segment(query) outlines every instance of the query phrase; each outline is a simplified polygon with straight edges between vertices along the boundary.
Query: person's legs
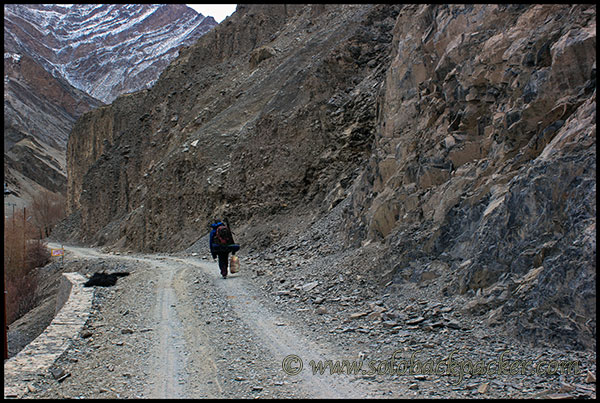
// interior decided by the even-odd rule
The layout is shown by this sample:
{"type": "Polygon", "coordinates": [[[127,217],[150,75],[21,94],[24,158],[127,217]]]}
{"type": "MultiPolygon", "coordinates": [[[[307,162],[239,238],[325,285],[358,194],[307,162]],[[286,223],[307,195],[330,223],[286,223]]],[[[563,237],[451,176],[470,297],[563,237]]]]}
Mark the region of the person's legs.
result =
{"type": "Polygon", "coordinates": [[[221,273],[222,277],[226,277],[228,273],[228,254],[227,252],[225,253],[218,253],[219,266],[221,273]]]}

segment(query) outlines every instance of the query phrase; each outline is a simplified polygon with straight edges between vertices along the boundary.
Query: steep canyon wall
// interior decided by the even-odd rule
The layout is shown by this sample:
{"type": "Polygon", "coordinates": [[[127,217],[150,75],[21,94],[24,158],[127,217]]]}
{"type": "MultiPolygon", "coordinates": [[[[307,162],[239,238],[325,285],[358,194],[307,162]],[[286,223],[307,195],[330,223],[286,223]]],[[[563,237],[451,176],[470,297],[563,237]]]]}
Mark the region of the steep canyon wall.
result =
{"type": "Polygon", "coordinates": [[[392,281],[401,290],[404,284],[451,272],[453,280],[438,291],[445,295],[473,295],[466,309],[491,325],[504,320],[517,334],[534,339],[550,328],[555,341],[572,340],[589,347],[595,338],[596,16],[595,5],[361,5],[240,5],[234,15],[189,47],[165,70],[153,88],[118,98],[113,104],[85,114],[77,123],[68,143],[68,197],[73,236],[84,242],[149,251],[181,251],[205,234],[211,218],[225,214],[238,224],[238,235],[249,245],[268,246],[270,237],[261,234],[273,221],[302,216],[282,232],[305,229],[344,200],[343,218],[337,229],[350,249],[377,243],[383,248],[377,260],[382,282],[392,281]]]}

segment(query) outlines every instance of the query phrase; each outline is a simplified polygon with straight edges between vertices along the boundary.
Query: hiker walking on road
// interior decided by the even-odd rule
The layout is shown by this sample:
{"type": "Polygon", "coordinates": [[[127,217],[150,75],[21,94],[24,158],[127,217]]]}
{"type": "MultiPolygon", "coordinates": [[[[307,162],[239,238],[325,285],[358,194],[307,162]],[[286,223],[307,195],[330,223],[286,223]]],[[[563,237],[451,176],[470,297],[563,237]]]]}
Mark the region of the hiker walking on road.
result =
{"type": "Polygon", "coordinates": [[[229,261],[228,260],[228,256],[230,252],[234,255],[239,249],[239,245],[235,244],[232,233],[230,229],[228,220],[226,217],[223,221],[217,220],[211,225],[212,229],[210,233],[209,244],[211,253],[214,260],[218,257],[220,271],[223,279],[227,278],[229,261]]]}

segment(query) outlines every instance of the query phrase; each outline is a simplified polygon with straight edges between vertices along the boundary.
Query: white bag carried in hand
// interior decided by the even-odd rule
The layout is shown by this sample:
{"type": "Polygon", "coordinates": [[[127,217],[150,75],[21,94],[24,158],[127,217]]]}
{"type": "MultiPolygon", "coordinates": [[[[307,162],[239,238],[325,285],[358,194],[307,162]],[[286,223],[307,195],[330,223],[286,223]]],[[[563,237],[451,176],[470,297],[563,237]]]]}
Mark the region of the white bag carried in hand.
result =
{"type": "Polygon", "coordinates": [[[234,255],[232,255],[230,259],[229,265],[230,267],[230,271],[232,274],[238,272],[239,270],[240,265],[238,257],[234,255]]]}

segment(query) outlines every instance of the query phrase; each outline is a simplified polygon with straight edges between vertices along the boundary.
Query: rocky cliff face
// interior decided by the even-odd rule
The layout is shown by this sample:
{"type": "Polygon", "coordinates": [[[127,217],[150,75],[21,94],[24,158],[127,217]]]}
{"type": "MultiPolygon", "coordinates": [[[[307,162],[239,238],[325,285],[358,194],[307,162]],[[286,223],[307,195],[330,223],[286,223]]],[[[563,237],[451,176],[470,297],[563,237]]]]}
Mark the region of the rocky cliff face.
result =
{"type": "Polygon", "coordinates": [[[378,280],[400,294],[436,278],[450,279],[433,292],[470,298],[464,313],[480,316],[490,326],[502,325],[511,333],[533,340],[538,337],[588,347],[595,343],[595,40],[595,6],[546,5],[411,5],[401,6],[382,5],[240,6],[232,17],[181,53],[151,89],[119,98],[113,104],[88,113],[78,121],[68,145],[70,223],[78,222],[77,236],[84,241],[150,251],[184,249],[207,232],[207,222],[216,215],[229,214],[247,248],[265,248],[284,237],[290,243],[312,224],[328,217],[330,224],[318,239],[341,237],[345,247],[357,250],[353,265],[373,264],[378,280]],[[361,259],[361,252],[377,244],[375,263],[361,259]]]}
{"type": "Polygon", "coordinates": [[[596,65],[595,8],[563,6],[411,6],[404,8],[395,25],[392,61],[387,72],[385,93],[370,161],[352,193],[353,207],[348,211],[347,234],[352,241],[379,240],[389,246],[389,253],[380,262],[391,269],[385,276],[398,284],[451,270],[454,279],[442,293],[476,293],[476,297],[468,309],[483,316],[490,324],[509,323],[521,333],[540,338],[550,328],[554,337],[567,339],[575,332],[590,341],[595,332],[595,271],[596,65]]]}
{"type": "Polygon", "coordinates": [[[29,56],[10,53],[5,53],[4,60],[4,168],[5,182],[14,193],[9,196],[7,201],[19,204],[31,202],[31,198],[42,189],[64,194],[66,190],[66,158],[65,151],[69,133],[77,117],[87,110],[100,105],[99,101],[72,87],[63,80],[53,77],[29,56]]]}
{"type": "Polygon", "coordinates": [[[127,244],[145,250],[171,249],[188,245],[195,240],[213,214],[231,211],[233,218],[246,219],[268,217],[282,209],[291,213],[295,207],[308,203],[317,208],[327,194],[330,181],[342,181],[346,187],[357,173],[355,164],[366,159],[374,126],[373,112],[378,89],[383,79],[386,49],[390,44],[394,19],[388,7],[345,7],[332,20],[333,11],[323,7],[285,6],[243,7],[223,25],[216,28],[187,50],[167,69],[151,90],[117,99],[112,105],[85,115],[76,126],[68,147],[70,208],[81,211],[88,236],[93,237],[118,215],[126,222],[117,237],[127,244]],[[89,210],[84,197],[105,197],[109,207],[105,212],[89,210]],[[175,196],[180,212],[169,207],[175,196]],[[372,20],[381,21],[376,27],[371,25],[372,20]]]}

